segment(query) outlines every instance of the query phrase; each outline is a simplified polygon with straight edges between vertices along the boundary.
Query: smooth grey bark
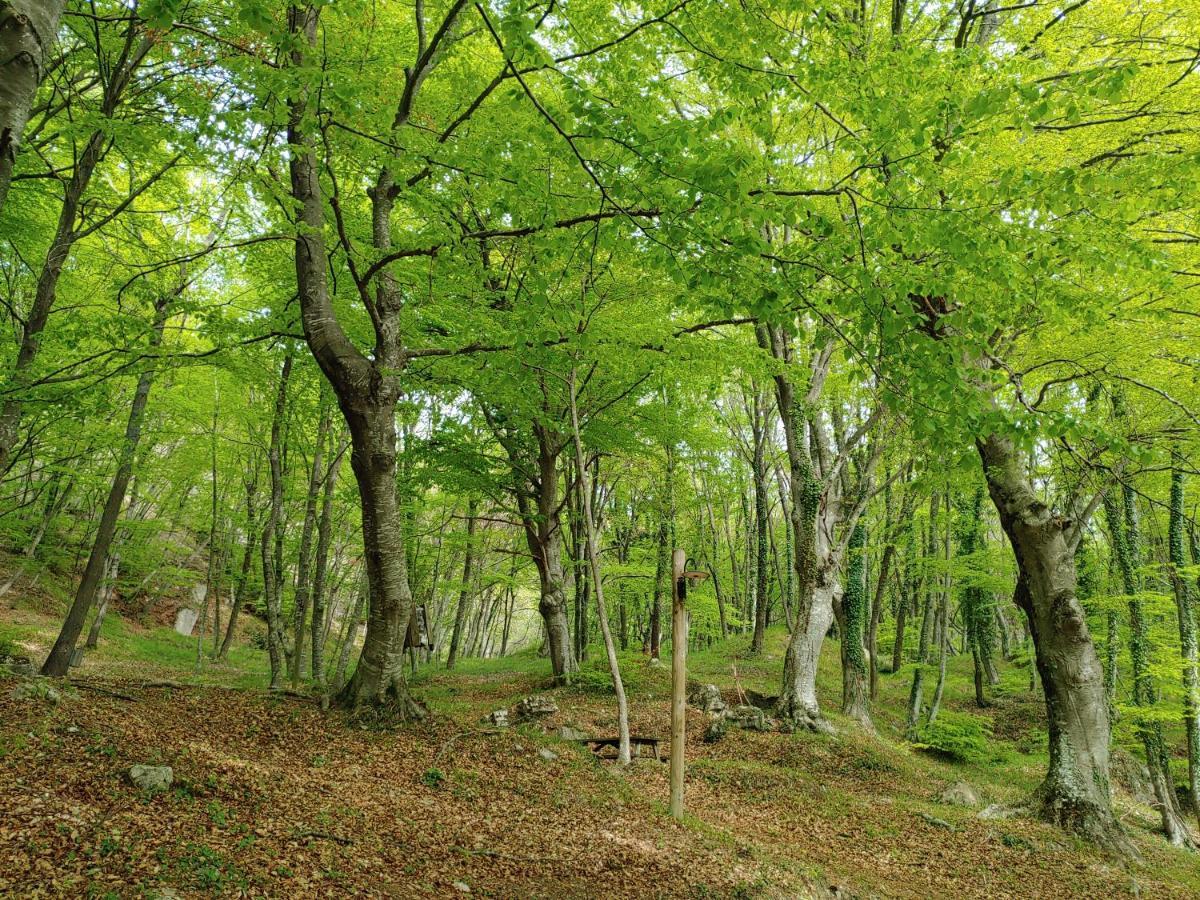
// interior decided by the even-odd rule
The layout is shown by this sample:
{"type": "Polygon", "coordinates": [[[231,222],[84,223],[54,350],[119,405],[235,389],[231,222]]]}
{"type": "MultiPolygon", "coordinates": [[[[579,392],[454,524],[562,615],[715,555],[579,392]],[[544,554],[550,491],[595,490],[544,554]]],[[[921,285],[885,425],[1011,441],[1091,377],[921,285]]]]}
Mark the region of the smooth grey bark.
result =
{"type": "MultiPolygon", "coordinates": [[[[90,553],[72,603],[59,634],[41,670],[42,675],[60,677],[67,675],[71,656],[104,574],[105,562],[111,548],[126,495],[140,438],[144,415],[155,373],[153,366],[148,366],[139,376],[134,393],[118,458],[118,465],[103,508],[90,553]]],[[[148,349],[152,355],[161,345],[169,307],[176,294],[165,294],[156,301],[148,349]]]]}
{"type": "Polygon", "coordinates": [[[1050,757],[1047,775],[1033,797],[1033,807],[1040,817],[1123,854],[1134,852],[1112,809],[1109,772],[1110,723],[1102,669],[1077,595],[1073,546],[1082,524],[1064,520],[1039,499],[1027,477],[1013,442],[1006,437],[994,434],[978,439],[977,446],[992,500],[1014,552],[1018,567],[1017,603],[1027,616],[1046,702],[1050,757]]]}
{"type": "Polygon", "coordinates": [[[573,441],[583,503],[586,549],[596,598],[598,618],[617,702],[618,714],[618,764],[627,766],[630,762],[630,732],[627,700],[605,603],[596,534],[596,521],[593,510],[587,463],[584,456],[577,405],[575,369],[571,370],[568,387],[573,441]]]}
{"type": "Polygon", "coordinates": [[[8,196],[15,161],[39,86],[46,71],[50,49],[55,41],[60,19],[65,7],[65,0],[0,0],[0,212],[2,212],[8,196]]]}
{"type": "Polygon", "coordinates": [[[119,555],[113,554],[107,561],[104,578],[104,585],[96,612],[85,643],[85,649],[96,649],[104,620],[115,590],[115,583],[119,570],[119,555]]]}
{"type": "MultiPolygon", "coordinates": [[[[317,8],[293,5],[288,8],[288,29],[291,37],[289,63],[303,78],[288,98],[289,177],[297,211],[295,262],[302,325],[308,347],[334,391],[351,436],[351,465],[360,494],[365,569],[369,593],[367,631],[358,666],[338,697],[340,705],[386,707],[402,718],[420,717],[425,711],[408,696],[404,663],[404,641],[413,607],[402,512],[397,501],[397,440],[395,410],[401,392],[399,378],[412,354],[404,345],[401,315],[406,300],[386,262],[360,274],[355,263],[353,247],[348,245],[352,280],[372,325],[375,339],[372,355],[366,355],[348,336],[332,303],[326,275],[325,203],[313,133],[319,123],[314,101],[319,90],[320,67],[308,65],[307,55],[317,49],[317,8]]],[[[427,35],[422,5],[417,8],[419,44],[413,64],[405,68],[402,94],[392,124],[393,132],[402,129],[411,119],[415,97],[450,36],[467,0],[454,0],[438,27],[427,35]]],[[[404,185],[393,179],[391,159],[385,161],[368,193],[371,215],[372,249],[382,260],[392,247],[392,212],[404,185]]],[[[335,192],[331,207],[343,236],[342,205],[335,192]]]]}
{"type": "Polygon", "coordinates": [[[476,553],[476,533],[478,505],[475,497],[471,496],[468,500],[464,561],[461,587],[455,613],[455,618],[446,663],[447,669],[452,669],[457,661],[465,622],[472,594],[472,585],[474,580],[476,553]]]}

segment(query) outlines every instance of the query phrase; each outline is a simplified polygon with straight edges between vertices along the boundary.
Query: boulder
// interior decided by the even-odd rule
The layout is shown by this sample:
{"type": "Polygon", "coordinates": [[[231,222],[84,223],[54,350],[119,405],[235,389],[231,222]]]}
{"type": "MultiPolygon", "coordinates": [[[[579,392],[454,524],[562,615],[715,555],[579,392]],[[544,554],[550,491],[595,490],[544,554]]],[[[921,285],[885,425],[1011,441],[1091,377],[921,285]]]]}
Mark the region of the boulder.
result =
{"type": "Polygon", "coordinates": [[[42,680],[34,679],[19,684],[9,692],[10,699],[21,701],[37,701],[42,700],[56,705],[62,698],[61,692],[53,686],[42,680]]]}
{"type": "Polygon", "coordinates": [[[1113,782],[1138,803],[1153,805],[1156,801],[1148,767],[1140,760],[1120,747],[1114,748],[1110,756],[1110,776],[1113,782]]]}
{"type": "Polygon", "coordinates": [[[774,723],[768,718],[763,710],[751,705],[739,705],[726,711],[724,717],[729,723],[746,730],[767,731],[774,727],[774,723]]]}
{"type": "Polygon", "coordinates": [[[728,727],[727,720],[722,716],[718,716],[713,718],[707,727],[703,736],[704,743],[715,743],[720,740],[725,736],[728,727]]]}
{"type": "Polygon", "coordinates": [[[1016,812],[1013,808],[1007,807],[1000,804],[991,804],[980,811],[977,815],[978,818],[986,820],[993,820],[1013,818],[1016,812]]]}
{"type": "Polygon", "coordinates": [[[719,713],[725,710],[726,704],[718,687],[714,684],[693,683],[688,687],[687,701],[690,705],[708,713],[719,713]]]}
{"type": "Polygon", "coordinates": [[[13,674],[24,677],[33,677],[37,675],[37,670],[32,660],[26,656],[18,656],[17,655],[4,657],[0,660],[0,664],[8,668],[13,674]]]}
{"type": "Polygon", "coordinates": [[[509,725],[509,714],[507,709],[500,709],[492,712],[488,715],[487,720],[491,725],[498,727],[505,727],[509,725]]]}
{"type": "Polygon", "coordinates": [[[967,807],[975,807],[980,805],[980,798],[971,785],[964,781],[956,781],[946,786],[937,796],[937,802],[944,804],[967,807]]]}
{"type": "Polygon", "coordinates": [[[565,724],[558,729],[558,737],[563,740],[572,741],[582,741],[587,739],[590,735],[582,730],[565,724]]]}
{"type": "Polygon", "coordinates": [[[520,700],[516,705],[515,709],[516,717],[520,719],[525,719],[552,715],[558,712],[558,707],[553,698],[545,695],[531,695],[520,700]]]}
{"type": "Polygon", "coordinates": [[[169,766],[133,765],[128,772],[130,782],[138,788],[151,792],[157,792],[168,789],[173,782],[173,769],[169,766]]]}
{"type": "Polygon", "coordinates": [[[544,747],[538,751],[540,757],[544,760],[548,762],[557,760],[560,756],[552,750],[544,747]]]}

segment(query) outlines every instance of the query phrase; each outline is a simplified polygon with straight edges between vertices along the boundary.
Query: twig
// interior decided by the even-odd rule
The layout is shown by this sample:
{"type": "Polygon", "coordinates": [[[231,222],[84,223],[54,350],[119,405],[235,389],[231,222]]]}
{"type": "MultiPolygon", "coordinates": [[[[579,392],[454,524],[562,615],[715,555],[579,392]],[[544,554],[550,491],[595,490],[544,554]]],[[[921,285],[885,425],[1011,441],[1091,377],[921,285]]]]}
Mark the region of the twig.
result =
{"type": "Polygon", "coordinates": [[[74,687],[80,688],[127,701],[138,702],[139,698],[108,689],[88,682],[76,680],[68,682],[74,687]]]}

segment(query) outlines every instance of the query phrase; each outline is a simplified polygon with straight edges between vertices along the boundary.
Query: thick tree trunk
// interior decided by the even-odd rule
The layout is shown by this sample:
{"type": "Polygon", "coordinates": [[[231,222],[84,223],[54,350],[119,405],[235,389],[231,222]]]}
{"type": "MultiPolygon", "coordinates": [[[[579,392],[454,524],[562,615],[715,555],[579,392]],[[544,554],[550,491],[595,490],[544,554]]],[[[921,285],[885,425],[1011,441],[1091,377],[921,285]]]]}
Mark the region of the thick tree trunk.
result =
{"type": "Polygon", "coordinates": [[[870,715],[869,654],[864,642],[867,615],[866,604],[865,568],[863,556],[866,529],[856,524],[850,540],[846,588],[840,598],[835,598],[835,611],[838,615],[843,683],[842,712],[867,730],[874,731],[870,715]]]}
{"type": "Polygon", "coordinates": [[[1017,599],[1028,620],[1045,695],[1049,737],[1049,769],[1033,800],[1040,817],[1123,854],[1133,850],[1112,810],[1109,773],[1110,727],[1101,666],[1087,626],[1084,613],[1075,596],[1076,582],[1074,555],[1066,533],[1071,524],[1054,515],[1029,485],[1020,458],[1010,439],[994,434],[977,441],[989,492],[1019,565],[1017,599]]]}
{"type": "Polygon", "coordinates": [[[1200,816],[1200,702],[1200,674],[1196,616],[1190,582],[1179,572],[1187,564],[1184,555],[1184,475],[1180,468],[1172,470],[1170,501],[1170,515],[1168,533],[1168,549],[1172,584],[1176,600],[1182,664],[1183,707],[1188,765],[1188,789],[1194,815],[1200,816]]]}
{"type": "Polygon", "coordinates": [[[339,704],[352,708],[367,704],[392,708],[402,719],[421,718],[425,711],[408,696],[404,665],[404,642],[413,608],[402,529],[403,523],[396,495],[396,460],[395,395],[385,389],[375,404],[352,407],[343,401],[343,410],[350,427],[352,452],[351,463],[361,498],[364,557],[369,593],[367,629],[361,654],[353,675],[339,694],[339,704]]]}
{"type": "Polygon", "coordinates": [[[46,70],[50,48],[55,42],[59,21],[66,5],[64,0],[0,0],[0,212],[4,208],[12,177],[14,164],[39,86],[46,70]]]}
{"type": "MultiPolygon", "coordinates": [[[[71,656],[103,576],[107,559],[125,500],[140,437],[144,415],[155,373],[149,366],[139,377],[135,390],[118,459],[118,466],[105,503],[92,547],[72,604],[58,636],[41,670],[42,675],[61,677],[67,674],[71,656]]],[[[156,302],[149,344],[151,354],[161,346],[171,296],[166,295],[156,302]]]]}

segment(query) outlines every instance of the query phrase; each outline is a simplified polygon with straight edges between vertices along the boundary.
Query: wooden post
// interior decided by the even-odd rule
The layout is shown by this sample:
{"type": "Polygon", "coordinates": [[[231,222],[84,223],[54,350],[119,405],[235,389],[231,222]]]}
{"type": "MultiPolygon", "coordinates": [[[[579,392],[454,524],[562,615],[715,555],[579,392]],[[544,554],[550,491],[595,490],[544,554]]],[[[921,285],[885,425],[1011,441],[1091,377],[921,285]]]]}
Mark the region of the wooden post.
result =
{"type": "Polygon", "coordinates": [[[683,576],[686,563],[686,553],[680,549],[674,549],[672,561],[672,688],[670,783],[670,814],[678,820],[683,816],[684,758],[686,735],[686,660],[688,636],[688,614],[685,607],[686,587],[683,576]]]}

